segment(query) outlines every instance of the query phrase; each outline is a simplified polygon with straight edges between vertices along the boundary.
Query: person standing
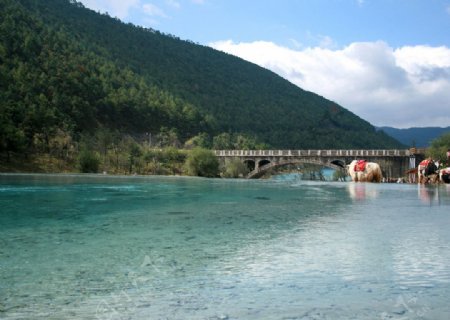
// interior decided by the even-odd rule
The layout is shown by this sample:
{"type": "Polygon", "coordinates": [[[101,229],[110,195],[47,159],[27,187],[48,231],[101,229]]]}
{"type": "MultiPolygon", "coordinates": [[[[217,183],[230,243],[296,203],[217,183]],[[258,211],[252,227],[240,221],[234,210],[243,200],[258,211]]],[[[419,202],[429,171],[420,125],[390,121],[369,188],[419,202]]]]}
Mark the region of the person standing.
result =
{"type": "Polygon", "coordinates": [[[447,151],[447,166],[450,167],[450,147],[447,151]]]}

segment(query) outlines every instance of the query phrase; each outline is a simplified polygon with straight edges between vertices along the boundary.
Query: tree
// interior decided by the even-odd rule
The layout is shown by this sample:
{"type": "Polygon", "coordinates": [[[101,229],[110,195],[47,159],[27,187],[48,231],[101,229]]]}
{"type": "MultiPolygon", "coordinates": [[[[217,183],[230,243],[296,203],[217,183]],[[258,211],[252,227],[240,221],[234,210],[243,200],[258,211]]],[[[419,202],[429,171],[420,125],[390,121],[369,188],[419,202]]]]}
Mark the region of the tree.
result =
{"type": "Polygon", "coordinates": [[[223,173],[223,177],[228,178],[241,178],[246,176],[249,172],[249,168],[240,159],[236,158],[225,163],[224,171],[223,173]]]}
{"type": "Polygon", "coordinates": [[[10,127],[5,129],[6,132],[7,133],[0,138],[0,150],[6,151],[7,155],[7,160],[9,163],[10,159],[11,152],[20,152],[26,147],[25,141],[26,141],[24,133],[19,129],[14,128],[10,127]]]}
{"type": "Polygon", "coordinates": [[[213,137],[213,149],[218,150],[222,150],[233,149],[234,147],[232,142],[232,138],[230,134],[228,133],[222,133],[218,135],[213,137]]]}
{"type": "Polygon", "coordinates": [[[257,144],[255,139],[246,135],[243,134],[239,134],[235,136],[234,141],[234,147],[235,149],[244,150],[257,149],[257,144]]]}
{"type": "Polygon", "coordinates": [[[186,149],[191,149],[197,147],[199,147],[209,149],[211,146],[210,137],[207,133],[203,132],[193,137],[187,141],[186,141],[184,145],[186,149]]]}
{"type": "Polygon", "coordinates": [[[8,119],[4,118],[0,114],[0,152],[6,151],[7,157],[7,161],[10,162],[11,152],[20,152],[25,148],[26,144],[26,140],[24,132],[18,128],[8,119]]]}
{"type": "Polygon", "coordinates": [[[444,163],[448,161],[447,156],[447,152],[450,148],[450,132],[444,134],[432,141],[430,146],[427,150],[426,155],[433,158],[434,160],[438,160],[444,163]]]}
{"type": "Polygon", "coordinates": [[[161,147],[167,147],[171,146],[176,148],[179,144],[178,136],[175,128],[170,129],[166,127],[162,127],[160,130],[159,135],[158,133],[157,138],[161,147]]]}
{"type": "Polygon", "coordinates": [[[131,174],[133,170],[133,166],[135,165],[137,160],[142,154],[142,152],[140,146],[133,140],[131,140],[128,149],[129,170],[130,175],[131,174]]]}
{"type": "Polygon", "coordinates": [[[93,151],[86,148],[83,148],[79,155],[79,168],[82,173],[97,173],[98,171],[100,161],[98,156],[96,152],[93,151]]]}
{"type": "Polygon", "coordinates": [[[68,160],[75,147],[72,138],[71,133],[67,130],[62,129],[58,128],[52,138],[50,139],[49,144],[50,148],[50,152],[61,159],[68,160]]]}
{"type": "Polygon", "coordinates": [[[198,148],[194,148],[189,154],[186,160],[185,165],[185,169],[188,174],[193,176],[212,177],[217,177],[219,172],[219,163],[217,158],[212,151],[206,149],[198,148]]]}
{"type": "Polygon", "coordinates": [[[108,151],[110,149],[114,142],[114,140],[117,140],[115,136],[116,136],[115,132],[112,131],[106,128],[100,128],[96,133],[96,138],[97,146],[103,156],[104,160],[105,159],[108,151]]]}

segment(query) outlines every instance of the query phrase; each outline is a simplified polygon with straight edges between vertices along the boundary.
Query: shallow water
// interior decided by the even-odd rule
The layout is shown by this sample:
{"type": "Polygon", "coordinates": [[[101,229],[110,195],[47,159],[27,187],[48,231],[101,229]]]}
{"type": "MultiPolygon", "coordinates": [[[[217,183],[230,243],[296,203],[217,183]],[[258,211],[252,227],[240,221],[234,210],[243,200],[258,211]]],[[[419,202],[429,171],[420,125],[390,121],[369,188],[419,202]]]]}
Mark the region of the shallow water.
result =
{"type": "Polygon", "coordinates": [[[281,179],[260,181],[166,177],[129,177],[50,175],[0,175],[0,319],[450,319],[450,186],[427,187],[412,185],[305,182],[294,179],[281,179]]]}

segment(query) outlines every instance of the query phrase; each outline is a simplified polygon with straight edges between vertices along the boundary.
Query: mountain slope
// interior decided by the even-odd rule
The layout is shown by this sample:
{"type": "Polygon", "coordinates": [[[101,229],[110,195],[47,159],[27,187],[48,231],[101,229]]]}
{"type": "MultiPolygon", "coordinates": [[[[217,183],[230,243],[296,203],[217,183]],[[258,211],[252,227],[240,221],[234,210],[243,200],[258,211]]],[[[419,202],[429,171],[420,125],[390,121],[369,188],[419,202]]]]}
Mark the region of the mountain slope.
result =
{"type": "Polygon", "coordinates": [[[4,129],[0,131],[4,149],[21,139],[30,145],[37,137],[47,140],[61,128],[75,139],[82,133],[95,131],[102,126],[125,133],[157,133],[165,128],[173,128],[183,141],[203,132],[212,137],[225,132],[240,133],[276,148],[393,148],[401,146],[398,142],[342,107],[313,93],[302,90],[274,73],[236,57],[155,31],[123,23],[106,15],[101,15],[72,0],[0,0],[2,20],[0,25],[1,39],[0,48],[1,70],[1,120],[4,129]]]}
{"type": "Polygon", "coordinates": [[[430,127],[416,128],[400,129],[389,127],[379,127],[379,129],[383,131],[387,134],[399,141],[405,145],[409,146],[422,147],[429,147],[431,142],[432,141],[445,133],[450,132],[450,127],[443,128],[439,127],[430,127]]]}

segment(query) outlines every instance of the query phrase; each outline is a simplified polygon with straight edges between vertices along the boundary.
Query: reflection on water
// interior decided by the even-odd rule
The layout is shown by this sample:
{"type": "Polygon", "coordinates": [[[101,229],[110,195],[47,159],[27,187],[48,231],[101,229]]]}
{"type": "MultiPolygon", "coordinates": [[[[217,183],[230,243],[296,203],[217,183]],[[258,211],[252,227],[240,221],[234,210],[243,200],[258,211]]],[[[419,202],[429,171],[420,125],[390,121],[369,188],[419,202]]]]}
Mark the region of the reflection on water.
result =
{"type": "Polygon", "coordinates": [[[440,194],[445,192],[446,191],[448,192],[447,186],[428,185],[418,184],[418,193],[419,197],[422,202],[422,203],[430,205],[430,206],[435,205],[440,205],[440,194]]]}
{"type": "Polygon", "coordinates": [[[373,184],[363,183],[359,183],[351,182],[347,184],[347,189],[351,198],[355,200],[359,200],[374,199],[378,197],[378,191],[376,187],[375,188],[373,184]]]}
{"type": "Polygon", "coordinates": [[[337,319],[448,319],[450,312],[447,299],[450,295],[450,194],[445,186],[434,189],[421,189],[413,185],[287,181],[211,180],[167,177],[25,176],[0,176],[0,319],[337,319]],[[430,195],[431,202],[423,202],[422,193],[430,195]]]}

